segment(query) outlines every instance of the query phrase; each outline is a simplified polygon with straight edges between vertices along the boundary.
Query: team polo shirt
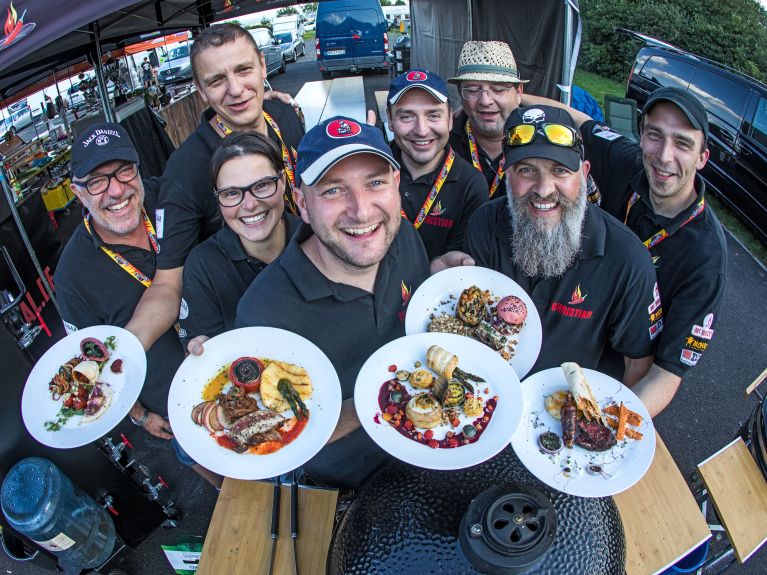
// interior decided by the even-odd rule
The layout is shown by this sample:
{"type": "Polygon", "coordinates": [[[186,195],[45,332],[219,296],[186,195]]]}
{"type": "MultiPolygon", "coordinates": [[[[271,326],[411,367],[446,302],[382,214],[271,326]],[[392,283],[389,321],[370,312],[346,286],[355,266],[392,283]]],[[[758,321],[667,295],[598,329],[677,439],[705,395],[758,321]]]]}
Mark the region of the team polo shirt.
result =
{"type": "MultiPolygon", "coordinates": [[[[156,255],[153,250],[115,244],[104,244],[91,225],[92,237],[82,224],[77,227],[64,249],[54,276],[57,298],[67,333],[94,325],[112,325],[124,327],[132,317],[136,306],[147,288],[108,256],[100,247],[104,245],[123,256],[144,274],[152,279],[156,269],[156,255]]],[[[170,328],[153,345],[147,353],[147,368],[146,377],[139,399],[142,405],[150,410],[163,416],[167,416],[167,402],[169,388],[176,371],[184,358],[184,352],[174,328],[170,328]]],[[[156,194],[145,187],[144,205],[149,219],[153,219],[156,194]]]]}
{"type": "MultiPolygon", "coordinates": [[[[455,152],[473,167],[469,142],[465,127],[468,117],[464,111],[461,111],[455,121],[449,137],[449,145],[453,148],[455,152]]],[[[494,180],[500,163],[503,156],[502,154],[495,158],[490,158],[486,152],[477,144],[477,149],[482,172],[486,180],[486,191],[490,189],[494,180]]],[[[494,195],[494,199],[505,192],[505,176],[500,179],[499,184],[494,195]]]]}
{"type": "MultiPolygon", "coordinates": [[[[412,227],[403,222],[397,235],[379,266],[372,294],[359,288],[330,281],[314,265],[299,246],[313,234],[311,228],[303,222],[282,255],[262,272],[245,292],[237,308],[236,326],[270,326],[285,329],[300,335],[317,345],[330,360],[339,377],[343,399],[353,398],[356,376],[363,364],[372,353],[388,342],[405,335],[404,323],[406,307],[411,295],[429,275],[429,263],[420,238],[412,227]]],[[[386,454],[376,446],[363,429],[359,428],[344,438],[326,446],[304,467],[311,476],[324,483],[337,486],[356,486],[386,458],[386,454]]],[[[383,373],[381,383],[386,379],[383,373]]]]}
{"type": "MultiPolygon", "coordinates": [[[[487,187],[481,173],[456,154],[450,170],[425,219],[417,230],[424,244],[429,261],[451,250],[461,250],[468,219],[479,206],[488,200],[487,187]]],[[[401,167],[400,184],[399,188],[402,202],[402,207],[409,221],[414,222],[432,190],[445,162],[450,146],[445,148],[439,165],[434,172],[413,179],[401,159],[401,150],[393,143],[392,149],[397,160],[401,167]]]]}
{"type": "MultiPolygon", "coordinates": [[[[164,171],[158,213],[158,235],[162,248],[158,258],[158,269],[172,269],[182,266],[193,247],[220,229],[222,224],[220,209],[212,192],[213,188],[210,172],[212,155],[223,138],[209,123],[216,113],[208,108],[202,115],[200,123],[197,128],[170,157],[164,171]]],[[[263,109],[276,121],[287,147],[295,149],[304,133],[302,125],[292,107],[276,100],[263,101],[263,109]]],[[[267,122],[267,131],[270,139],[281,149],[280,139],[267,122]]]]}
{"type": "Polygon", "coordinates": [[[657,275],[662,307],[653,311],[653,315],[663,328],[656,340],[655,364],[681,377],[696,364],[711,342],[724,291],[727,260],[726,242],[721,225],[712,210],[707,206],[690,221],[700,202],[705,196],[705,183],[699,175],[695,175],[696,200],[678,215],[670,218],[655,214],[650,199],[649,185],[643,165],[641,146],[616,134],[607,126],[594,122],[587,122],[582,127],[587,157],[591,162],[591,172],[598,184],[602,195],[601,208],[627,224],[643,243],[665,228],[669,236],[649,249],[657,275]],[[629,202],[635,192],[639,195],[626,216],[629,202]]]}
{"type": "Polygon", "coordinates": [[[506,198],[500,198],[481,207],[471,219],[465,241],[465,246],[478,265],[500,271],[518,283],[531,297],[541,318],[543,335],[540,355],[532,369],[532,373],[559,365],[567,361],[574,361],[587,368],[595,369],[607,346],[631,359],[652,355],[652,326],[649,309],[657,298],[654,271],[647,251],[627,228],[595,206],[588,204],[582,231],[582,243],[575,262],[560,278],[527,277],[513,264],[510,240],[512,229],[506,198]]]}
{"type": "MultiPolygon", "coordinates": [[[[236,309],[239,299],[257,276],[268,264],[248,255],[245,251],[238,235],[226,225],[217,233],[194,248],[187,259],[183,274],[183,298],[186,305],[186,316],[181,318],[180,323],[186,337],[191,338],[201,335],[212,337],[234,328],[236,309]]],[[[286,212],[283,216],[286,226],[286,243],[298,228],[300,218],[286,212]]]]}

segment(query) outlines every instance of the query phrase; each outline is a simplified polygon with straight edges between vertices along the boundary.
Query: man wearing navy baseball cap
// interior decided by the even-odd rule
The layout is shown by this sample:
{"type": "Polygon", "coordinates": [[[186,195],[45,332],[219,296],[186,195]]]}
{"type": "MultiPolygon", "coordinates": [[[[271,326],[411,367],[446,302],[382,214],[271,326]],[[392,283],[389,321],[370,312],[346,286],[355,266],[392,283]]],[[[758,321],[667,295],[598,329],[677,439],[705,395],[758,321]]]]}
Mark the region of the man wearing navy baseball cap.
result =
{"type": "MultiPolygon", "coordinates": [[[[726,243],[721,225],[705,199],[705,182],[698,172],[705,167],[710,153],[707,144],[709,129],[707,112],[702,102],[688,90],[674,87],[656,89],[647,99],[642,112],[639,144],[617,133],[604,123],[597,122],[581,112],[570,110],[584,139],[586,154],[592,165],[592,173],[601,193],[600,207],[628,226],[645,245],[652,258],[658,279],[659,297],[652,307],[651,328],[655,345],[654,360],[647,374],[633,389],[645,403],[653,416],[660,412],[671,402],[686,373],[695,366],[711,343],[724,292],[727,257],[726,243]]],[[[531,97],[540,102],[546,99],[525,95],[525,102],[531,97]]]]}
{"type": "Polygon", "coordinates": [[[400,190],[403,211],[423,240],[429,258],[433,259],[449,251],[462,249],[463,239],[469,216],[488,199],[487,186],[483,176],[455,152],[448,143],[453,121],[452,111],[448,101],[447,85],[436,73],[423,69],[413,69],[395,78],[391,83],[387,101],[387,116],[394,135],[393,154],[401,165],[400,190]]]}
{"type": "Polygon", "coordinates": [[[322,484],[357,487],[386,457],[359,426],[353,404],[354,383],[362,364],[379,347],[403,335],[405,311],[411,295],[429,274],[429,261],[417,231],[402,218],[399,191],[399,165],[379,129],[346,117],[335,117],[318,124],[306,134],[299,144],[295,196],[303,222],[280,257],[264,270],[245,292],[238,305],[236,326],[272,326],[295,332],[316,344],[330,359],[339,376],[344,400],[340,420],[330,443],[305,465],[307,474],[322,484]]]}
{"type": "Polygon", "coordinates": [[[631,384],[644,374],[652,348],[648,307],[654,302],[655,274],[648,254],[641,244],[624,226],[587,201],[587,176],[591,165],[584,158],[583,142],[573,119],[564,109],[548,106],[534,106],[515,109],[506,121],[504,143],[507,196],[481,206],[470,221],[465,240],[466,249],[480,265],[502,272],[519,284],[532,298],[541,320],[543,336],[541,352],[531,372],[557,367],[565,361],[574,361],[586,368],[596,369],[608,345],[627,359],[619,371],[610,374],[631,384]]]}

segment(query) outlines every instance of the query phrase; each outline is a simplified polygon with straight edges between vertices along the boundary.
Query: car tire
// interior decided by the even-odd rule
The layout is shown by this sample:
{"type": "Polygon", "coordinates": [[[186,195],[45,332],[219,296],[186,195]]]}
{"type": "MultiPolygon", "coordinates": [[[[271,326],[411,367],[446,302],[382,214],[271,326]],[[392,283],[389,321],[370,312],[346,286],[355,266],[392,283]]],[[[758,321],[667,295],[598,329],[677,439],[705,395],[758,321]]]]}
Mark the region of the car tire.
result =
{"type": "Polygon", "coordinates": [[[301,52],[300,56],[303,57],[305,56],[305,46],[304,42],[301,42],[301,52]]]}
{"type": "Polygon", "coordinates": [[[331,79],[333,73],[324,71],[321,73],[322,78],[325,80],[331,79]]]}
{"type": "Polygon", "coordinates": [[[286,72],[286,61],[284,55],[283,56],[281,60],[281,65],[279,69],[278,67],[278,74],[282,74],[286,72]]]}
{"type": "Polygon", "coordinates": [[[292,62],[297,62],[297,56],[298,58],[296,51],[295,46],[292,53],[292,62]]]}

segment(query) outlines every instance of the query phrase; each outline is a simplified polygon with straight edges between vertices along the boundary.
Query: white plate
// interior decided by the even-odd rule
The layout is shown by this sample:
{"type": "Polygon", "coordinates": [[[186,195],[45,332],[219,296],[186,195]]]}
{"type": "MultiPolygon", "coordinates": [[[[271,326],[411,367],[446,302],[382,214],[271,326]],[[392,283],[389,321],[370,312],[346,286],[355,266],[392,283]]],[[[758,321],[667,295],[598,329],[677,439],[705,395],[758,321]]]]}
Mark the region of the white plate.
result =
{"type": "Polygon", "coordinates": [[[128,413],[140,395],[146,373],[146,355],[138,339],[125,329],[114,326],[102,325],[88,327],[68,335],[52,346],[37,362],[28,376],[22,396],[22,415],[26,428],[35,439],[46,446],[57,448],[75,448],[97,440],[112,430],[128,413]],[[80,355],[80,342],[87,337],[93,337],[103,341],[110,336],[116,336],[116,349],[110,352],[110,359],[103,369],[98,380],[108,383],[113,392],[111,403],[100,417],[92,421],[84,422],[81,416],[72,416],[58,432],[45,430],[45,421],[55,421],[62,406],[61,401],[54,401],[48,388],[50,381],[62,365],[74,357],[80,355]],[[114,374],[109,367],[115,359],[123,359],[122,373],[114,374]]]}
{"type": "Polygon", "coordinates": [[[291,471],[313,457],[326,443],[336,426],[341,409],[341,389],[337,375],[330,361],[318,347],[301,336],[285,330],[266,327],[250,327],[228,331],[205,342],[202,356],[189,355],[182,364],[174,377],[169,394],[168,413],[174,435],[188,455],[201,465],[223,476],[248,480],[269,478],[291,471]],[[263,357],[288,362],[301,366],[308,372],[313,388],[312,397],[304,402],[311,413],[307,426],[295,440],[274,453],[262,455],[246,453],[240,454],[217,444],[204,427],[196,425],[191,418],[192,408],[202,401],[202,389],[225,365],[242,356],[263,357]]]}
{"type": "Polygon", "coordinates": [[[487,268],[475,266],[458,266],[443,271],[429,277],[414,293],[408,305],[405,323],[406,334],[422,333],[427,331],[432,315],[439,316],[442,312],[454,316],[456,303],[463,290],[475,284],[483,291],[488,290],[498,299],[510,295],[515,295],[526,303],[528,315],[524,326],[516,337],[518,341],[515,355],[511,358],[510,363],[521,380],[530,370],[539,356],[542,339],[542,330],[540,316],[531,298],[519,285],[506,275],[487,268]]]}
{"type": "Polygon", "coordinates": [[[550,416],[544,406],[544,397],[557,390],[568,388],[562,368],[551,368],[534,374],[522,382],[525,405],[523,418],[512,440],[512,446],[516,454],[531,473],[548,485],[558,490],[572,495],[586,497],[601,497],[614,495],[628,489],[642,477],[651,465],[655,450],[655,430],[651,419],[644,405],[631,390],[610,376],[588,369],[583,371],[601,407],[622,402],[631,410],[643,416],[642,424],[636,429],[644,435],[641,440],[625,439],[606,452],[591,452],[575,445],[571,450],[565,447],[556,455],[550,455],[541,451],[537,441],[540,434],[547,431],[553,431],[561,437],[561,423],[550,416]],[[600,465],[606,474],[591,475],[585,471],[589,463],[600,465]],[[579,465],[583,472],[566,474],[563,469],[566,465],[575,470],[579,465]]]}
{"type": "MultiPolygon", "coordinates": [[[[515,372],[502,357],[478,341],[453,334],[423,333],[401,337],[381,347],[364,364],[356,380],[354,397],[357,414],[365,430],[381,448],[398,459],[423,468],[443,470],[459,469],[482,463],[497,454],[508,444],[521,418],[523,401],[519,380],[515,372]],[[450,449],[444,448],[434,449],[403,436],[387,422],[382,419],[378,403],[378,395],[382,384],[393,377],[388,367],[394,363],[400,369],[412,370],[416,360],[426,367],[426,350],[435,344],[459,357],[459,368],[483,378],[488,382],[475,384],[481,395],[486,397],[499,396],[498,404],[487,427],[476,442],[450,449]],[[489,393],[484,393],[484,387],[489,388],[489,393]]],[[[436,438],[442,439],[451,428],[445,424],[433,429],[436,438]]],[[[461,416],[461,427],[477,418],[461,416]]]]}

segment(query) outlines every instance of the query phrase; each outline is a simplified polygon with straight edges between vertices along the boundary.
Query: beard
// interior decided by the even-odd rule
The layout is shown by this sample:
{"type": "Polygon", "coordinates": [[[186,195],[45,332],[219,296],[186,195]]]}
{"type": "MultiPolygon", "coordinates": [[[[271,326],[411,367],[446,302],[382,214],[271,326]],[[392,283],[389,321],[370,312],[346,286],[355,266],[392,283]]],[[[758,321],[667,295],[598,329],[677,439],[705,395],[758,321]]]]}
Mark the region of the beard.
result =
{"type": "Polygon", "coordinates": [[[507,183],[508,207],[513,229],[510,239],[513,263],[528,277],[554,278],[562,276],[574,263],[581,245],[581,233],[587,207],[586,202],[587,189],[585,176],[581,175],[581,184],[579,194],[575,201],[570,201],[559,193],[558,200],[562,213],[559,223],[552,227],[546,225],[544,221],[531,218],[527,206],[529,194],[516,199],[507,183]]]}

